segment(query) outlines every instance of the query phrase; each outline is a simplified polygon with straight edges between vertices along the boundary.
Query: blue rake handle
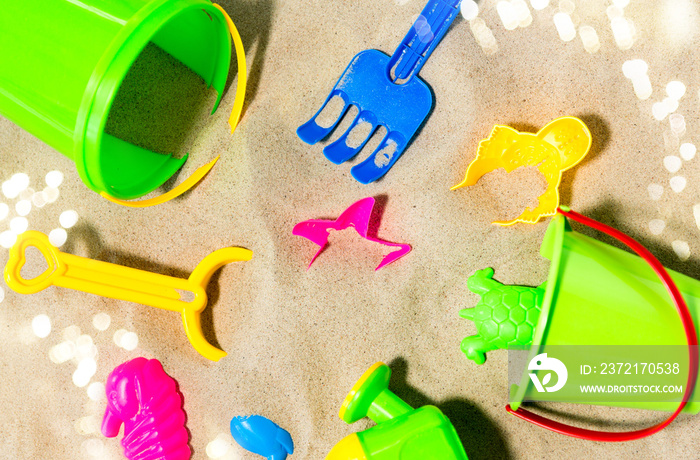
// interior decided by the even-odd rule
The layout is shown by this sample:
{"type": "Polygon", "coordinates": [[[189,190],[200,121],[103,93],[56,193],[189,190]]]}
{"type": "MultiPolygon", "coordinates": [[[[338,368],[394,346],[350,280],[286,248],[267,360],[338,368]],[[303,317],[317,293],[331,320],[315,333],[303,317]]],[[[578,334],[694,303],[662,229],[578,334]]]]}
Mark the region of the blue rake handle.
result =
{"type": "Polygon", "coordinates": [[[392,81],[409,80],[418,73],[442,39],[459,12],[459,7],[462,0],[429,0],[422,12],[391,57],[387,71],[393,71],[392,81]]]}

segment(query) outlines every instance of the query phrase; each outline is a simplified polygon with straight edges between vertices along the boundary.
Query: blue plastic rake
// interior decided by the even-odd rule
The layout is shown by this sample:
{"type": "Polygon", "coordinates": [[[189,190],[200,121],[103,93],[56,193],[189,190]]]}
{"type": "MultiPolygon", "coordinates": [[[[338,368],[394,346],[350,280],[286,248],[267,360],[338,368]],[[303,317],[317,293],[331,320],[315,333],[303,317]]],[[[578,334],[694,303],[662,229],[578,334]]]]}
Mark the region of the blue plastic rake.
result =
{"type": "Polygon", "coordinates": [[[458,13],[461,0],[430,0],[419,17],[391,57],[377,50],[365,50],[355,56],[339,79],[319,111],[307,122],[297,129],[298,136],[305,142],[312,145],[330,135],[352,104],[358,108],[359,112],[346,132],[322,150],[327,159],[337,165],[352,159],[364,146],[379,126],[384,126],[387,133],[373,153],[366,159],[351,169],[352,176],[361,183],[368,184],[382,177],[400,157],[409,142],[426,119],[433,105],[433,95],[427,84],[417,76],[420,70],[439,43],[458,13]],[[344,106],[334,123],[322,127],[316,120],[328,103],[336,96],[342,98],[344,106]],[[365,137],[361,142],[349,141],[350,132],[366,123],[370,124],[365,137]]]}

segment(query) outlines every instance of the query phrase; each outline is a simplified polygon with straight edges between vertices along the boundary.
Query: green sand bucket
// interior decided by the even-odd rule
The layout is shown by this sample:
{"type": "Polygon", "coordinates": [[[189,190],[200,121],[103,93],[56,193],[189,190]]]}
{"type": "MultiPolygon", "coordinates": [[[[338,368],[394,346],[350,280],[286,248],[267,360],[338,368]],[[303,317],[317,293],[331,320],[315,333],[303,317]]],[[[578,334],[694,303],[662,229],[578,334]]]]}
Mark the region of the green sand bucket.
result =
{"type": "Polygon", "coordinates": [[[122,199],[140,197],[162,185],[182,166],[187,157],[178,159],[141,148],[104,132],[112,103],[125,76],[146,45],[152,42],[188,67],[218,92],[214,112],[222,96],[230,66],[231,40],[225,14],[207,0],[26,0],[4,2],[0,16],[0,54],[5,65],[0,66],[0,113],[74,161],[85,184],[94,191],[122,199]]]}
{"type": "MultiPolygon", "coordinates": [[[[558,214],[549,225],[541,249],[541,254],[552,261],[541,311],[528,358],[528,363],[538,355],[565,346],[591,346],[677,345],[672,349],[684,351],[674,358],[691,362],[689,369],[697,375],[697,346],[689,347],[698,333],[689,329],[691,319],[697,326],[700,313],[700,282],[677,272],[666,270],[682,295],[683,299],[673,298],[679,305],[677,310],[669,298],[669,291],[654,271],[661,267],[651,254],[643,258],[601,242],[572,230],[563,214],[558,214]],[[686,316],[681,305],[684,299],[691,317],[686,316]],[[645,260],[655,264],[652,271],[645,260]]],[[[592,404],[672,411],[677,410],[667,421],[650,429],[627,433],[605,433],[571,427],[544,418],[518,408],[523,400],[541,399],[526,369],[519,386],[514,385],[509,411],[522,418],[560,433],[590,439],[613,441],[635,439],[658,431],[671,421],[679,411],[679,402],[593,403],[592,404]],[[638,435],[622,439],[634,433],[638,435]]],[[[636,251],[647,251],[625,235],[566,209],[559,211],[580,222],[606,232],[626,243],[636,251]]],[[[685,405],[682,411],[696,414],[700,409],[700,402],[694,401],[685,405]]],[[[606,356],[597,356],[597,362],[606,362],[606,356]]],[[[689,378],[687,388],[694,386],[694,378],[689,378]]]]}

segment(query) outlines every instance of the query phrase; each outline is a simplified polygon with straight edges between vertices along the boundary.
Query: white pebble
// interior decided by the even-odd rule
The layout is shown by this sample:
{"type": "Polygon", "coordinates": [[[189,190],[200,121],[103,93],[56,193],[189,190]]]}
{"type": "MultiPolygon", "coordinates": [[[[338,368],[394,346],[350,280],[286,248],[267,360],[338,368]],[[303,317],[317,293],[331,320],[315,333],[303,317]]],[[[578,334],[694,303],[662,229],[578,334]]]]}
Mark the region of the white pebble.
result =
{"type": "Polygon", "coordinates": [[[110,315],[103,313],[97,313],[93,318],[93,325],[96,329],[100,331],[104,331],[108,329],[110,325],[111,321],[110,315]]]}
{"type": "Polygon", "coordinates": [[[690,248],[688,243],[684,241],[678,240],[672,241],[672,247],[674,251],[681,261],[685,261],[689,259],[690,255],[690,248]]]}
{"type": "Polygon", "coordinates": [[[45,198],[47,203],[51,203],[55,202],[58,198],[60,194],[59,190],[57,188],[47,187],[43,190],[44,196],[45,198]]]}
{"type": "Polygon", "coordinates": [[[469,21],[477,17],[479,10],[478,5],[472,0],[462,0],[461,7],[461,13],[464,18],[469,21]]]}
{"type": "Polygon", "coordinates": [[[44,314],[35,317],[32,321],[32,329],[35,335],[40,338],[45,338],[50,334],[51,330],[51,324],[50,320],[48,316],[44,314]]]}
{"type": "Polygon", "coordinates": [[[646,100],[653,94],[653,89],[649,78],[646,74],[632,80],[634,90],[637,97],[641,100],[646,100]]]}
{"type": "Polygon", "coordinates": [[[570,16],[563,12],[559,12],[554,15],[553,19],[558,33],[561,39],[566,42],[570,41],[574,39],[576,35],[576,29],[570,16]]]}
{"type": "Polygon", "coordinates": [[[132,332],[128,332],[123,335],[121,342],[121,347],[128,351],[132,351],[137,348],[138,344],[138,337],[136,333],[132,332]]]}
{"type": "Polygon", "coordinates": [[[18,193],[18,194],[25,190],[29,186],[30,180],[28,175],[24,173],[17,173],[12,176],[10,180],[13,184],[18,193]]]}
{"type": "Polygon", "coordinates": [[[597,33],[593,27],[586,25],[579,27],[579,35],[581,38],[584,48],[587,52],[592,54],[597,52],[600,48],[600,42],[597,33]]]}
{"type": "Polygon", "coordinates": [[[63,173],[59,171],[55,170],[46,174],[45,181],[48,187],[54,188],[58,188],[62,184],[64,177],[63,173]]]}
{"type": "Polygon", "coordinates": [[[670,115],[669,120],[670,126],[673,133],[680,136],[685,133],[686,129],[686,124],[684,116],[678,113],[670,115]]]}
{"type": "Polygon", "coordinates": [[[611,21],[611,27],[615,41],[619,49],[623,50],[627,50],[631,48],[634,42],[634,28],[630,21],[626,18],[621,16],[622,17],[614,17],[611,21]]]}
{"type": "Polygon", "coordinates": [[[231,436],[223,433],[218,436],[206,446],[206,453],[209,458],[214,459],[218,459],[225,455],[232,447],[231,436]]]}
{"type": "Polygon", "coordinates": [[[678,109],[679,105],[679,101],[670,97],[666,97],[662,102],[662,103],[666,109],[667,113],[671,113],[675,112],[678,109]]]}
{"type": "Polygon", "coordinates": [[[681,168],[682,164],[681,158],[674,156],[666,156],[663,161],[665,168],[671,173],[676,173],[681,168]]]}
{"type": "Polygon", "coordinates": [[[9,199],[13,199],[17,197],[19,195],[20,191],[14,185],[11,180],[8,180],[2,183],[2,189],[3,195],[9,199]]]}
{"type": "Polygon", "coordinates": [[[0,288],[0,303],[4,300],[5,296],[5,292],[3,287],[1,285],[0,288]]]}
{"type": "Polygon", "coordinates": [[[527,4],[524,0],[511,0],[511,4],[513,8],[520,27],[526,27],[531,24],[533,19],[529,8],[527,4]]]}
{"type": "Polygon", "coordinates": [[[686,86],[682,82],[678,81],[672,81],[667,84],[666,89],[668,96],[676,100],[680,100],[685,94],[686,90],[686,86]]]}
{"type": "Polygon", "coordinates": [[[19,194],[19,199],[22,200],[27,200],[27,201],[31,200],[32,195],[36,192],[35,191],[32,187],[28,187],[19,194]]]}
{"type": "Polygon", "coordinates": [[[47,204],[47,200],[43,191],[41,192],[35,192],[32,196],[31,200],[34,206],[38,207],[36,208],[41,208],[47,204]]]}
{"type": "Polygon", "coordinates": [[[620,18],[620,17],[624,16],[624,10],[619,7],[615,5],[611,5],[606,8],[606,13],[608,17],[611,21],[616,18],[620,18]]]}
{"type": "Polygon", "coordinates": [[[634,80],[647,75],[648,69],[648,64],[644,60],[638,59],[633,59],[625,62],[622,67],[623,73],[628,79],[634,80]]]}
{"type": "Polygon", "coordinates": [[[650,184],[648,187],[648,192],[651,199],[656,201],[660,199],[663,193],[663,186],[662,186],[658,184],[650,184]]]}
{"type": "Polygon", "coordinates": [[[80,328],[76,325],[72,325],[66,328],[65,328],[62,334],[64,340],[74,342],[78,339],[77,338],[81,335],[81,331],[80,328]]]}
{"type": "Polygon", "coordinates": [[[691,143],[683,143],[680,147],[680,155],[684,160],[689,161],[693,159],[696,155],[697,149],[695,145],[691,143]]]}
{"type": "Polygon", "coordinates": [[[700,228],[700,204],[697,204],[693,206],[693,212],[696,224],[699,230],[700,228]]]}
{"type": "Polygon", "coordinates": [[[549,5],[550,1],[551,0],[530,0],[530,2],[533,8],[534,9],[539,11],[545,8],[549,5]]]}
{"type": "Polygon", "coordinates": [[[92,358],[84,358],[79,362],[76,370],[73,375],[73,381],[75,385],[79,387],[83,387],[87,385],[96,372],[97,365],[95,360],[92,358]]]}
{"type": "Polygon", "coordinates": [[[659,219],[655,219],[649,222],[649,228],[652,234],[657,235],[661,234],[665,228],[666,224],[663,220],[659,219]]]}
{"type": "Polygon", "coordinates": [[[20,216],[26,216],[30,213],[32,206],[32,205],[31,201],[27,199],[28,200],[21,200],[16,203],[15,207],[16,213],[20,216]]]}
{"type": "Polygon", "coordinates": [[[91,347],[93,346],[93,341],[92,337],[86,334],[83,334],[78,337],[75,342],[77,348],[77,352],[79,355],[86,356],[90,354],[91,347]]]}
{"type": "Polygon", "coordinates": [[[87,435],[91,434],[95,432],[97,427],[96,428],[95,418],[92,416],[85,416],[77,420],[75,426],[77,432],[82,435],[87,435]]]}
{"type": "Polygon", "coordinates": [[[13,232],[8,230],[0,233],[0,246],[1,246],[7,249],[11,248],[15,243],[17,239],[17,234],[13,232]]]}
{"type": "Polygon", "coordinates": [[[100,401],[105,398],[105,385],[100,382],[93,382],[88,386],[87,390],[88,396],[91,400],[96,401],[100,401]]]}
{"type": "Polygon", "coordinates": [[[49,234],[49,239],[50,243],[56,247],[61,247],[66,242],[67,238],[67,233],[65,229],[61,228],[57,228],[52,230],[49,234]]]}
{"type": "Polygon", "coordinates": [[[496,4],[496,9],[499,16],[506,30],[512,30],[516,29],[519,25],[519,21],[516,14],[516,11],[513,5],[510,1],[502,0],[496,4]]]}
{"type": "Polygon", "coordinates": [[[52,347],[49,353],[49,357],[51,361],[57,364],[60,364],[67,361],[71,359],[75,356],[76,352],[76,348],[75,344],[71,341],[64,341],[52,347]]]}
{"type": "Polygon", "coordinates": [[[10,230],[16,235],[24,233],[28,228],[28,220],[24,217],[16,217],[10,220],[10,230]]]}
{"type": "Polygon", "coordinates": [[[570,0],[560,0],[558,6],[560,11],[569,15],[573,14],[575,10],[575,4],[570,0]]]}
{"type": "Polygon", "coordinates": [[[657,102],[653,104],[652,109],[652,114],[657,121],[661,121],[669,114],[668,110],[666,106],[663,102],[657,102]]]}
{"type": "Polygon", "coordinates": [[[120,347],[121,347],[122,340],[124,336],[127,332],[125,329],[119,329],[114,333],[113,338],[113,340],[116,345],[120,347]]]}
{"type": "Polygon", "coordinates": [[[78,215],[76,211],[72,210],[68,210],[61,213],[59,219],[59,223],[63,228],[68,229],[72,227],[77,223],[78,219],[78,215]]]}
{"type": "Polygon", "coordinates": [[[90,439],[86,440],[81,444],[87,453],[89,455],[94,458],[104,458],[104,444],[102,440],[95,438],[90,439]]]}
{"type": "Polygon", "coordinates": [[[670,179],[670,186],[673,191],[677,193],[679,193],[683,191],[687,184],[687,181],[685,177],[681,176],[675,176],[670,179]]]}
{"type": "Polygon", "coordinates": [[[0,221],[4,220],[7,217],[9,213],[9,207],[8,205],[4,203],[0,203],[0,221]]]}

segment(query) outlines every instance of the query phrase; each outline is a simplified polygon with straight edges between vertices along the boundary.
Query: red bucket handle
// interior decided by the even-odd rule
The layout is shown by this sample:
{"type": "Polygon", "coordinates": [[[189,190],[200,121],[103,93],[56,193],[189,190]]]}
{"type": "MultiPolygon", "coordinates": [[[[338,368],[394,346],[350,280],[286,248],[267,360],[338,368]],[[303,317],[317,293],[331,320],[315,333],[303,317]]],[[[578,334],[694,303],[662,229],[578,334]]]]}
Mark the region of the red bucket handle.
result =
{"type": "Polygon", "coordinates": [[[641,244],[626,234],[602,223],[567,209],[557,208],[558,212],[579,223],[605,233],[623,243],[635,252],[649,264],[662,281],[674,302],[680,316],[685,332],[689,349],[689,373],[683,398],[675,412],[664,421],[651,427],[639,430],[623,432],[607,432],[587,429],[576,427],[555,421],[521,408],[514,410],[507,404],[505,409],[515,416],[539,426],[558,433],[582,439],[605,442],[622,442],[640,439],[659,432],[671,423],[679,414],[687,404],[692,394],[696,384],[698,369],[698,344],[696,330],[691,315],[685,302],[677,287],[662,264],[641,244]]]}

